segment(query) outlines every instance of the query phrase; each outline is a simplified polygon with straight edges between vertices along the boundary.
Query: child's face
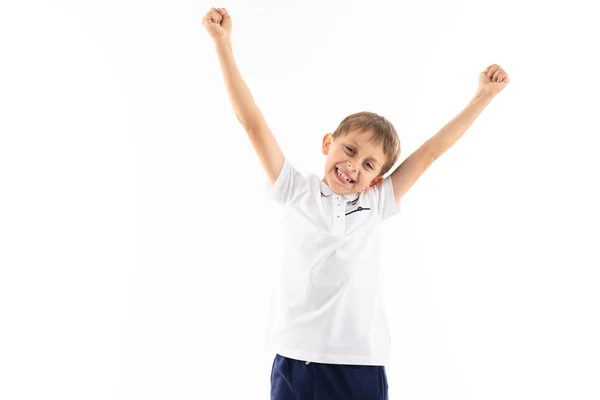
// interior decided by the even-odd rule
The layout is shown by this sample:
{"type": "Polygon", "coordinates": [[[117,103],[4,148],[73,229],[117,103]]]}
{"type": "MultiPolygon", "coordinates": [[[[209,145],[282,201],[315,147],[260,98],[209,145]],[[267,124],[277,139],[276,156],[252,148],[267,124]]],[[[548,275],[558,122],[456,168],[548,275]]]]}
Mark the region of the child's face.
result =
{"type": "Polygon", "coordinates": [[[387,159],[383,151],[383,146],[370,139],[372,135],[370,131],[359,133],[355,131],[351,131],[335,140],[329,132],[323,139],[322,153],[327,156],[323,181],[338,194],[348,194],[361,192],[365,188],[379,183],[383,179],[378,175],[387,159]],[[345,176],[340,176],[341,171],[345,176]]]}

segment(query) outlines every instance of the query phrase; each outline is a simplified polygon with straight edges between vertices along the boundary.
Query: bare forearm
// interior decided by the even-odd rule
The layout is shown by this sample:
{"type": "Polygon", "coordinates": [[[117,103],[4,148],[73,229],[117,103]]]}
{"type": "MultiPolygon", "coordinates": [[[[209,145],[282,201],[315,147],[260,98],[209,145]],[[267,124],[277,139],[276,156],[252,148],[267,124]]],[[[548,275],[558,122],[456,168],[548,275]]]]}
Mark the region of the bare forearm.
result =
{"type": "Polygon", "coordinates": [[[239,70],[233,54],[231,43],[228,39],[220,41],[215,41],[215,45],[221,68],[225,85],[236,117],[246,130],[250,129],[252,126],[258,124],[263,117],[254,100],[254,99],[239,70]]]}
{"type": "Polygon", "coordinates": [[[493,98],[493,96],[485,92],[478,92],[466,107],[453,119],[442,128],[438,133],[428,140],[428,146],[435,159],[443,154],[459,140],[469,128],[485,108],[489,105],[493,98]]]}

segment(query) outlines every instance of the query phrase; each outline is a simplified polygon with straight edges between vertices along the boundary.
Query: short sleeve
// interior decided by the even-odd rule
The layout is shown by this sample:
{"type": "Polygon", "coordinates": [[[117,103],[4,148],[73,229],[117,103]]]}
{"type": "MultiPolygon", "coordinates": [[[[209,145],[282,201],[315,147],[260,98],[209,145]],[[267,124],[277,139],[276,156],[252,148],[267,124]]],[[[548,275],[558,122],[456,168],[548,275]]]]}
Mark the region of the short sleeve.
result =
{"type": "Polygon", "coordinates": [[[301,196],[307,192],[307,180],[300,172],[295,169],[287,159],[285,159],[279,174],[276,180],[272,185],[268,180],[266,186],[266,194],[276,202],[282,204],[292,203],[298,200],[301,196]]]}
{"type": "Polygon", "coordinates": [[[400,212],[400,202],[396,203],[394,193],[391,177],[390,175],[379,184],[374,186],[370,189],[372,198],[376,205],[377,210],[382,219],[384,220],[400,212]]]}

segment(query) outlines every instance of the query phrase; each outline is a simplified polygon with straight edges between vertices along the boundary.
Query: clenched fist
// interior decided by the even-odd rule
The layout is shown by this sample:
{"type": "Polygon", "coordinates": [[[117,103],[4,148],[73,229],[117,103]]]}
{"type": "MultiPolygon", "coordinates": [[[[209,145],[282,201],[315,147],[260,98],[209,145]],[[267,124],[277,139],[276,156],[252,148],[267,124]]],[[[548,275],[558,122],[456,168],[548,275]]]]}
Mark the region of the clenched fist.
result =
{"type": "Polygon", "coordinates": [[[479,82],[479,91],[484,91],[494,96],[503,90],[507,85],[510,81],[508,74],[497,64],[493,64],[488,67],[480,73],[479,82]]]}
{"type": "Polygon", "coordinates": [[[230,16],[225,8],[211,8],[203,19],[203,25],[206,29],[210,35],[213,40],[228,39],[230,38],[232,29],[232,22],[230,16]]]}

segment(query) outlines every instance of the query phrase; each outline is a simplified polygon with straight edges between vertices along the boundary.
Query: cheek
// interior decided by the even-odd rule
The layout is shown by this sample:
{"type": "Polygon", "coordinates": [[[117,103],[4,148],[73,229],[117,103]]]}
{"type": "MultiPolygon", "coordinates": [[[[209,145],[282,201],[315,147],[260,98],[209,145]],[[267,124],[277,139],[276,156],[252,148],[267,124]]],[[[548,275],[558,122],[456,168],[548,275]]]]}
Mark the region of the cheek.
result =
{"type": "Polygon", "coordinates": [[[334,151],[330,153],[330,156],[328,161],[332,166],[345,160],[345,158],[344,154],[339,152],[334,151]]]}
{"type": "Polygon", "coordinates": [[[361,179],[362,180],[368,181],[369,183],[377,177],[377,174],[374,172],[368,172],[368,173],[364,175],[361,179]]]}

